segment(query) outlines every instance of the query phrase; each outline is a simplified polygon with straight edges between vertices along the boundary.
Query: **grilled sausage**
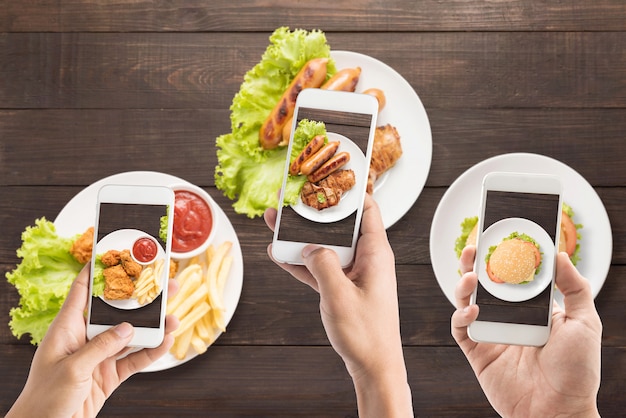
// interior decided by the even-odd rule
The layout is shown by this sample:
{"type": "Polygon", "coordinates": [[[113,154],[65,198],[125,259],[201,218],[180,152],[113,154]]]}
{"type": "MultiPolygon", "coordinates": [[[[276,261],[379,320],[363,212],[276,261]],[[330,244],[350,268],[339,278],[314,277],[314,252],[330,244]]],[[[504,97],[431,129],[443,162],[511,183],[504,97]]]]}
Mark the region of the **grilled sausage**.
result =
{"type": "Polygon", "coordinates": [[[307,62],[298,73],[285,91],[280,99],[261,126],[259,136],[261,147],[267,150],[276,148],[281,143],[283,134],[283,127],[292,117],[297,96],[303,89],[319,87],[325,81],[328,58],[315,58],[307,62]]]}
{"type": "Polygon", "coordinates": [[[385,107],[386,103],[386,98],[384,93],[382,90],[375,88],[369,88],[371,89],[367,89],[362,92],[364,94],[368,94],[374,96],[378,100],[379,106],[379,112],[385,107]]]}
{"type": "Polygon", "coordinates": [[[289,172],[291,175],[295,175],[299,174],[302,164],[320,150],[324,144],[325,140],[325,135],[317,135],[308,143],[292,163],[289,172]]]}
{"type": "Polygon", "coordinates": [[[315,183],[321,180],[345,165],[349,162],[350,158],[350,154],[347,152],[340,152],[334,156],[314,172],[307,176],[307,178],[311,183],[315,183]]]}
{"type": "Polygon", "coordinates": [[[361,72],[361,67],[356,67],[354,68],[346,68],[338,71],[327,81],[321,86],[321,89],[354,92],[360,76],[361,72]]]}
{"type": "MultiPolygon", "coordinates": [[[[337,72],[319,88],[328,90],[347,91],[354,92],[361,73],[361,67],[356,67],[354,68],[348,68],[340,70],[337,72]]],[[[285,145],[289,143],[292,123],[292,118],[290,118],[285,124],[283,128],[281,145],[285,145]]]]}
{"type": "Polygon", "coordinates": [[[300,172],[305,175],[309,175],[315,171],[319,168],[335,154],[339,146],[339,141],[334,141],[326,144],[317,152],[310,158],[303,163],[300,168],[300,172]]]}

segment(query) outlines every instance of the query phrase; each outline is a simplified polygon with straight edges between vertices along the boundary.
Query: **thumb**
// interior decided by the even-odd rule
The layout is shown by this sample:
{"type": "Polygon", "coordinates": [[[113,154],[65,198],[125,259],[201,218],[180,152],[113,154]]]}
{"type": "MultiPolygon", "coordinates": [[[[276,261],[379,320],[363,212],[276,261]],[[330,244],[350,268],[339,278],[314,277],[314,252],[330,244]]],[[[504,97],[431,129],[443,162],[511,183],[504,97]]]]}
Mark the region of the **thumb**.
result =
{"type": "Polygon", "coordinates": [[[566,253],[560,252],[557,257],[556,285],[563,294],[566,316],[572,318],[584,318],[591,311],[595,312],[593,298],[590,286],[588,282],[578,271],[574,266],[566,253]]]}
{"type": "Polygon", "coordinates": [[[76,367],[90,374],[99,364],[108,358],[116,355],[125,348],[132,338],[134,331],[133,325],[123,322],[108,330],[96,336],[85,344],[82,348],[74,353],[72,357],[74,357],[76,362],[76,367]]]}
{"type": "Polygon", "coordinates": [[[307,268],[316,280],[318,284],[320,294],[325,294],[332,291],[342,282],[340,277],[345,277],[338,256],[333,250],[315,245],[309,245],[304,248],[302,254],[304,262],[307,268]]]}

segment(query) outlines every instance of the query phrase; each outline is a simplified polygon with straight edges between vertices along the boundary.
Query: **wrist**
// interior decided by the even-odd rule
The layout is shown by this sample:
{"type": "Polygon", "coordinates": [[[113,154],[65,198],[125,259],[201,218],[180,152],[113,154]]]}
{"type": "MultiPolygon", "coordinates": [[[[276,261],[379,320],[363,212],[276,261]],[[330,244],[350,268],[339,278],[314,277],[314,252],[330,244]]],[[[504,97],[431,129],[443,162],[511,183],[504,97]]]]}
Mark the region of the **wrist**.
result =
{"type": "Polygon", "coordinates": [[[411,391],[408,382],[406,368],[403,361],[401,364],[387,367],[377,372],[368,372],[364,371],[353,377],[357,399],[358,410],[360,418],[375,417],[412,417],[413,415],[411,391]]]}

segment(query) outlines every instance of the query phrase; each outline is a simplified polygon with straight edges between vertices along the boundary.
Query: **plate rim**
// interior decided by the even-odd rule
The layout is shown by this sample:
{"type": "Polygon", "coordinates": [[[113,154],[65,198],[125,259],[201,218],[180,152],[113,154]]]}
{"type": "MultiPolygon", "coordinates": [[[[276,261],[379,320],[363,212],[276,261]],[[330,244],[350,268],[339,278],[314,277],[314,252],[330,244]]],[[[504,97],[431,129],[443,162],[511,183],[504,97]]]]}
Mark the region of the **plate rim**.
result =
{"type": "MultiPolygon", "coordinates": [[[[573,168],[559,160],[542,154],[523,152],[513,152],[495,155],[480,161],[463,171],[452,183],[447,189],[437,205],[430,228],[429,251],[431,262],[431,267],[440,288],[451,304],[455,307],[454,288],[461,276],[457,271],[454,285],[445,286],[444,282],[453,280],[449,278],[441,278],[441,268],[436,261],[435,250],[438,246],[434,238],[443,222],[440,218],[444,216],[442,206],[450,200],[453,193],[464,177],[492,166],[503,161],[508,163],[512,160],[534,160],[535,167],[543,167],[549,164],[553,173],[557,168],[566,172],[577,179],[583,181],[582,185],[590,192],[601,212],[596,217],[606,229],[607,236],[604,244],[606,251],[602,260],[595,260],[594,274],[585,275],[584,271],[580,273],[590,282],[594,299],[599,294],[606,280],[611,264],[613,241],[609,217],[603,202],[591,184],[579,173],[573,168]],[[446,288],[451,286],[451,290],[446,288]]],[[[455,266],[459,266],[454,251],[454,241],[445,244],[448,248],[455,266]]],[[[563,295],[557,288],[554,293],[554,299],[563,307],[563,295]]],[[[584,224],[582,232],[582,240],[589,239],[589,224],[584,224]]],[[[453,226],[457,229],[457,238],[460,232],[459,225],[462,219],[457,223],[455,218],[453,226]]],[[[491,171],[514,171],[513,169],[499,168],[491,171]]],[[[567,191],[564,187],[564,196],[563,201],[569,204],[566,197],[567,191]]],[[[465,217],[478,216],[478,207],[475,214],[469,213],[465,217]]],[[[574,211],[579,213],[575,206],[574,211]]]]}
{"type": "MultiPolygon", "coordinates": [[[[408,199],[402,205],[398,204],[397,196],[390,195],[388,184],[393,177],[391,176],[392,170],[388,171],[389,177],[385,179],[385,187],[375,189],[373,196],[380,208],[385,230],[396,224],[413,206],[422,192],[429,176],[432,163],[432,131],[426,110],[418,94],[408,81],[397,71],[387,64],[371,56],[358,52],[343,50],[331,50],[330,55],[335,60],[356,61],[356,65],[363,62],[385,72],[387,83],[393,82],[400,89],[404,90],[407,96],[414,102],[410,107],[415,120],[422,119],[418,124],[416,132],[412,133],[400,132],[402,148],[404,157],[408,150],[414,151],[418,162],[422,164],[422,179],[412,174],[415,187],[410,194],[406,193],[400,195],[408,199]],[[418,141],[409,141],[410,135],[425,136],[418,141]],[[422,121],[426,126],[421,126],[422,121]]],[[[390,101],[387,96],[387,105],[379,114],[377,127],[388,123],[397,128],[397,124],[388,119],[390,101]]],[[[367,83],[367,71],[364,67],[357,88],[357,92],[372,87],[381,87],[371,83],[367,83]],[[367,84],[361,83],[364,78],[367,84]]],[[[396,164],[401,167],[407,164],[406,159],[400,158],[396,164]]],[[[416,162],[411,161],[412,166],[408,165],[406,169],[414,168],[416,162]]],[[[338,69],[344,68],[337,65],[338,69]]]]}
{"type": "MultiPolygon", "coordinates": [[[[77,205],[84,199],[89,199],[93,194],[93,216],[95,217],[97,191],[101,186],[110,182],[120,182],[131,181],[135,184],[162,184],[192,183],[186,180],[168,173],[153,171],[129,171],[116,173],[102,178],[83,188],[69,200],[59,212],[53,222],[58,233],[70,236],[82,233],[90,224],[76,232],[62,231],[67,228],[59,228],[59,219],[67,208],[77,205]],[[164,183],[166,180],[171,183],[164,183]]],[[[235,229],[223,210],[209,194],[218,209],[217,213],[220,218],[219,229],[222,233],[229,235],[227,239],[233,241],[232,253],[234,257],[233,266],[239,266],[240,272],[234,268],[230,273],[237,276],[230,276],[226,286],[230,283],[237,286],[232,297],[233,307],[232,311],[227,311],[225,315],[225,325],[229,324],[239,304],[243,287],[244,275],[244,267],[242,249],[235,229]],[[234,277],[237,283],[233,282],[234,277]]],[[[149,372],[160,371],[176,367],[191,360],[200,355],[191,349],[183,360],[175,359],[169,351],[163,356],[139,372],[149,372]]],[[[208,348],[216,342],[223,332],[218,331],[213,342],[207,345],[208,348]]]]}

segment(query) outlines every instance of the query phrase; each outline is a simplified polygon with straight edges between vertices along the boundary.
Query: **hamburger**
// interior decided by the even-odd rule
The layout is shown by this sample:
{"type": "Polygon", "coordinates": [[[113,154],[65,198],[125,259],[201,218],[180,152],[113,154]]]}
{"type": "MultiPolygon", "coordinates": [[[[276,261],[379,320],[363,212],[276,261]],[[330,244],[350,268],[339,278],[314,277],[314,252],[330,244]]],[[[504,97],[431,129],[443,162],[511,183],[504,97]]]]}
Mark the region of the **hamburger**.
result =
{"type": "Polygon", "coordinates": [[[521,234],[514,232],[497,245],[491,246],[485,259],[487,273],[491,281],[498,283],[521,284],[533,281],[535,276],[539,271],[542,256],[539,245],[536,241],[526,234],[521,234]]]}
{"type": "Polygon", "coordinates": [[[558,248],[560,252],[566,252],[575,266],[580,259],[579,253],[580,249],[579,241],[580,235],[578,231],[582,228],[582,224],[575,224],[573,220],[574,213],[571,207],[563,202],[562,210],[560,236],[559,239],[559,246],[558,248]]]}
{"type": "MultiPolygon", "coordinates": [[[[582,224],[576,224],[573,220],[574,216],[574,212],[569,205],[563,203],[562,207],[561,226],[559,241],[559,252],[566,252],[575,266],[580,259],[579,253],[580,251],[580,229],[583,227],[582,224]]],[[[458,258],[460,258],[461,253],[465,246],[470,245],[476,245],[476,241],[478,216],[465,218],[461,224],[461,235],[455,240],[455,252],[458,258]]]]}

